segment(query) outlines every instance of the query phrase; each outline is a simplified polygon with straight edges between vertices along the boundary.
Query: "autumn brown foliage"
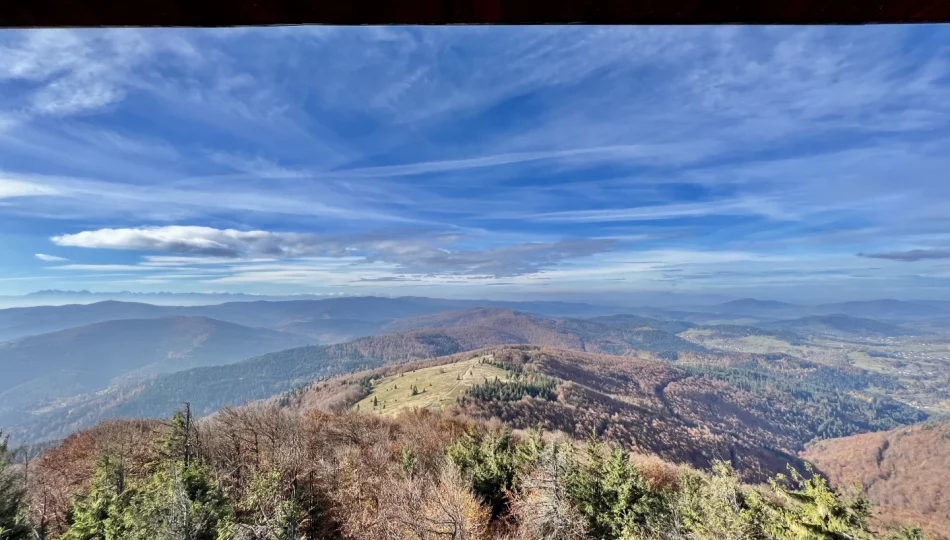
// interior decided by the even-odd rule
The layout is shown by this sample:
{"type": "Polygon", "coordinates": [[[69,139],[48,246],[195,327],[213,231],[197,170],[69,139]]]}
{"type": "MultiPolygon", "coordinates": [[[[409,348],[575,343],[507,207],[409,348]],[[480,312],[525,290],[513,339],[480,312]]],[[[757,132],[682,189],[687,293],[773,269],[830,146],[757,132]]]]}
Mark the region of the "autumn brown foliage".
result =
{"type": "Polygon", "coordinates": [[[869,497],[878,507],[878,518],[882,523],[909,522],[922,525],[933,539],[950,539],[950,491],[947,484],[947,475],[950,470],[950,423],[930,423],[890,431],[864,434],[818,442],[810,446],[802,455],[819,466],[836,485],[847,485],[857,482],[862,484],[869,497]]]}

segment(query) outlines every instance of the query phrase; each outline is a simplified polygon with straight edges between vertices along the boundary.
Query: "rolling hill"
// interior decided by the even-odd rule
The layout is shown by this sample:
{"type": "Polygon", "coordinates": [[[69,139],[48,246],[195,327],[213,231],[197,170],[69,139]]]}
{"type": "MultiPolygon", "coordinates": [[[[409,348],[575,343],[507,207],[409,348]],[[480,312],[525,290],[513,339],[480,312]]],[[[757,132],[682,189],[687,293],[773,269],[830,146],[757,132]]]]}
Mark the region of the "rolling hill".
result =
{"type": "MultiPolygon", "coordinates": [[[[721,365],[719,373],[684,365],[634,356],[621,357],[529,345],[507,345],[338,377],[287,393],[277,401],[300,410],[315,407],[333,410],[359,405],[359,411],[383,414],[413,406],[443,409],[459,397],[461,413],[484,419],[497,418],[518,429],[542,426],[582,439],[593,433],[621,442],[637,451],[657,454],[666,459],[707,468],[714,458],[728,459],[755,479],[783,470],[787,464],[802,465],[794,455],[809,441],[824,434],[827,427],[838,423],[846,432],[880,429],[922,418],[916,411],[895,402],[857,399],[838,395],[837,384],[821,385],[829,379],[832,369],[788,358],[774,359],[752,356],[721,365]],[[736,375],[737,369],[757,364],[758,386],[736,375]]],[[[857,376],[851,388],[866,387],[857,376]]]]}
{"type": "MultiPolygon", "coordinates": [[[[612,307],[560,302],[513,302],[470,300],[453,300],[417,297],[386,298],[382,297],[341,297],[316,300],[256,301],[229,302],[213,305],[185,306],[162,306],[132,302],[108,301],[86,304],[0,309],[0,341],[62,330],[77,326],[112,320],[136,318],[155,318],[171,316],[201,316],[241,325],[277,329],[291,325],[313,323],[319,332],[319,321],[336,320],[351,320],[357,326],[443,311],[486,307],[502,307],[555,316],[593,316],[618,313],[621,309],[612,307]]],[[[365,331],[358,328],[346,330],[351,333],[365,331]]]]}
{"type": "Polygon", "coordinates": [[[814,314],[843,314],[858,317],[866,317],[874,319],[884,319],[913,320],[939,318],[950,318],[950,302],[944,301],[906,301],[887,299],[881,300],[858,301],[818,305],[810,311],[814,314]]]}
{"type": "Polygon", "coordinates": [[[922,524],[928,534],[927,538],[950,539],[950,491],[946,488],[950,480],[950,423],[929,423],[888,431],[856,435],[848,437],[821,441],[811,445],[801,455],[818,466],[835,484],[845,486],[860,482],[870,498],[878,508],[878,518],[884,522],[905,522],[922,524]]]}
{"type": "Polygon", "coordinates": [[[97,323],[61,331],[0,343],[0,368],[4,375],[0,382],[0,409],[8,411],[42,404],[49,401],[106,388],[114,378],[168,373],[200,366],[218,365],[237,361],[250,355],[307,344],[309,338],[265,329],[246,327],[202,317],[168,317],[153,319],[127,319],[97,323]]]}
{"type": "Polygon", "coordinates": [[[761,324],[765,328],[786,331],[799,334],[812,336],[855,337],[896,337],[913,335],[913,332],[899,326],[871,319],[838,314],[819,315],[761,324]]]}
{"type": "Polygon", "coordinates": [[[950,320],[950,302],[939,301],[874,300],[808,305],[747,298],[713,305],[705,305],[679,309],[661,308],[629,308],[625,312],[656,318],[683,320],[701,324],[746,324],[756,325],[760,323],[813,316],[838,314],[865,318],[906,322],[932,320],[950,320]]]}
{"type": "Polygon", "coordinates": [[[177,308],[169,308],[141,303],[110,301],[106,301],[88,305],[81,304],[58,306],[45,306],[18,308],[11,308],[0,310],[0,340],[4,341],[26,336],[42,334],[111,320],[155,318],[176,315],[177,308]]]}
{"type": "Polygon", "coordinates": [[[188,400],[197,414],[209,414],[226,405],[239,405],[252,400],[262,399],[318,379],[377,366],[450,354],[463,350],[509,342],[512,337],[482,329],[466,329],[457,333],[462,342],[445,332],[415,331],[363,338],[342,344],[305,346],[268,353],[229,365],[201,367],[110,387],[108,391],[87,394],[63,406],[44,409],[8,427],[7,431],[16,439],[34,441],[58,438],[78,429],[91,426],[105,418],[142,417],[164,417],[188,400]]]}
{"type": "Polygon", "coordinates": [[[616,315],[604,316],[590,318],[594,322],[610,324],[624,324],[636,326],[645,326],[654,328],[672,334],[676,334],[697,326],[696,324],[682,320],[666,320],[627,314],[620,314],[616,315]]]}
{"type": "Polygon", "coordinates": [[[173,306],[111,300],[88,304],[0,309],[0,341],[51,332],[91,323],[130,318],[154,318],[172,316],[203,316],[237,324],[278,329],[283,326],[311,322],[319,327],[319,320],[351,320],[364,325],[370,322],[384,323],[397,319],[448,311],[486,307],[505,308],[542,315],[561,317],[607,317],[627,313],[654,320],[641,322],[662,330],[655,320],[684,321],[699,324],[746,324],[817,315],[841,314],[875,319],[912,320],[950,320],[950,302],[914,302],[891,300],[830,304],[811,306],[747,299],[685,310],[647,307],[631,308],[562,302],[528,302],[442,299],[417,297],[386,298],[382,297],[342,297],[321,299],[254,301],[244,300],[211,305],[173,306]]]}
{"type": "Polygon", "coordinates": [[[273,327],[277,330],[310,337],[320,344],[331,344],[340,343],[363,337],[374,335],[381,333],[384,322],[350,319],[319,318],[288,323],[273,327]]]}
{"type": "Polygon", "coordinates": [[[791,345],[799,345],[805,342],[804,338],[796,333],[781,329],[769,329],[752,326],[723,324],[721,325],[707,325],[694,327],[690,329],[691,333],[702,335],[710,339],[738,339],[754,337],[760,337],[771,338],[785,342],[791,345]]]}
{"type": "MultiPolygon", "coordinates": [[[[635,316],[619,316],[588,319],[546,317],[503,308],[477,308],[432,314],[393,321],[384,326],[384,330],[395,331],[422,329],[457,330],[463,328],[479,328],[488,329],[511,336],[509,343],[530,343],[593,352],[622,355],[632,351],[650,351],[671,355],[680,352],[704,350],[702,348],[671,333],[643,324],[647,321],[663,323],[635,316]]],[[[678,328],[686,323],[670,323],[663,326],[678,328]]]]}
{"type": "Polygon", "coordinates": [[[395,416],[409,409],[420,408],[438,411],[454,405],[472,387],[497,377],[506,378],[511,374],[503,369],[483,360],[493,358],[490,355],[469,360],[410,370],[374,381],[370,393],[352,407],[355,411],[370,412],[385,416],[395,416]]]}
{"type": "Polygon", "coordinates": [[[114,387],[108,391],[88,395],[64,408],[46,411],[28,421],[26,427],[11,429],[14,434],[28,432],[34,437],[57,437],[79,427],[86,427],[105,417],[162,416],[189,400],[198,414],[208,414],[226,405],[262,399],[316,379],[387,364],[435,357],[497,345],[531,343],[572,349],[619,354],[632,354],[637,351],[648,351],[668,357],[684,351],[702,351],[701,347],[673,335],[655,329],[616,323],[604,324],[582,319],[563,319],[532,315],[501,308],[478,308],[398,320],[392,325],[411,329],[401,332],[365,337],[341,344],[301,347],[273,352],[224,366],[200,367],[114,387]]]}
{"type": "MultiPolygon", "coordinates": [[[[709,351],[675,335],[645,325],[640,318],[612,317],[597,319],[555,318],[502,308],[476,308],[409,317],[381,324],[380,330],[403,330],[332,345],[314,345],[271,352],[226,366],[208,366],[112,385],[108,390],[85,394],[61,405],[42,409],[9,427],[13,436],[28,440],[55,438],[110,417],[164,416],[188,400],[198,414],[209,414],[226,405],[235,405],[266,398],[319,380],[350,372],[493,347],[513,345],[545,347],[611,356],[613,362],[689,373],[688,382],[677,381],[665,396],[692,394],[721,407],[745,410],[755,402],[756,412],[744,412],[717,428],[726,433],[747,422],[759,426],[757,433],[771,432],[754,418],[771,418],[775,414],[794,414],[795,422],[787,421],[781,436],[775,434],[751,439],[758,446],[791,452],[815,436],[830,437],[877,429],[886,429],[924,417],[911,408],[863,392],[895,384],[891,379],[854,368],[836,368],[799,360],[786,355],[757,355],[709,351]],[[786,410],[791,395],[795,400],[814,399],[823,404],[821,408],[786,410]],[[742,399],[743,405],[725,404],[731,399],[742,399]]],[[[625,399],[619,391],[608,400],[577,401],[560,412],[575,415],[585,407],[600,407],[608,420],[615,401],[625,399]]],[[[654,422],[646,412],[637,417],[637,422],[654,422]]],[[[566,374],[561,380],[576,380],[566,374]]],[[[603,381],[589,387],[599,389],[603,381]]],[[[154,364],[142,361],[142,368],[154,364]]],[[[701,407],[696,401],[688,407],[701,407]]]]}
{"type": "Polygon", "coordinates": [[[781,317],[793,317],[806,311],[808,307],[788,303],[769,300],[760,300],[747,298],[714,305],[699,309],[699,310],[722,314],[751,316],[772,318],[781,317]]]}

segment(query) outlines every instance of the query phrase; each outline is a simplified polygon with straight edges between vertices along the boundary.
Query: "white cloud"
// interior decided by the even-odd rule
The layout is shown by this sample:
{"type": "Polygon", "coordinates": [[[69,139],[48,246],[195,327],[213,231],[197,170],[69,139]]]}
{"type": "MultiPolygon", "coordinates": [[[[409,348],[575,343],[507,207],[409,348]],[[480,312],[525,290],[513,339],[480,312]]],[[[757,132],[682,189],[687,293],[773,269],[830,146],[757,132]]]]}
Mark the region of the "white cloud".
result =
{"type": "Polygon", "coordinates": [[[313,175],[306,172],[284,167],[275,161],[258,156],[250,157],[223,152],[214,152],[209,155],[212,162],[256,177],[273,179],[294,178],[305,178],[313,175]]]}
{"type": "MultiPolygon", "coordinates": [[[[558,238],[584,236],[626,243],[643,239],[640,247],[774,252],[781,249],[918,258],[915,269],[936,257],[916,250],[945,246],[908,236],[947,230],[944,148],[947,144],[947,36],[924,29],[930,47],[909,47],[920,35],[912,28],[645,28],[634,31],[576,26],[572,28],[368,29],[109,30],[10,32],[0,36],[0,155],[23,174],[0,174],[0,212],[5,219],[55,220],[71,227],[111,227],[56,237],[66,245],[160,252],[135,265],[166,273],[200,266],[188,275],[313,283],[381,263],[397,276],[517,275],[516,284],[541,275],[588,282],[616,271],[587,264],[591,254],[614,250],[611,244],[558,238]],[[334,257],[340,268],[250,268],[250,264],[323,255],[334,257]],[[457,233],[461,238],[420,234],[357,235],[400,223],[457,233]],[[140,121],[115,123],[113,117],[58,118],[107,109],[140,121]],[[220,228],[127,228],[144,224],[216,223],[220,228]],[[272,227],[288,231],[335,231],[335,235],[246,230],[272,227]],[[319,63],[322,78],[296,67],[319,63]]],[[[664,268],[618,261],[631,281],[664,268]]],[[[722,282],[736,275],[709,271],[692,279],[722,282]]],[[[671,265],[747,264],[684,260],[671,265]]],[[[364,283],[386,284],[393,277],[372,275],[364,283]]]]}
{"type": "Polygon", "coordinates": [[[52,237],[52,241],[57,245],[92,248],[132,250],[203,254],[212,256],[237,257],[255,251],[261,251],[288,256],[297,256],[306,254],[301,252],[294,252],[293,246],[295,235],[257,231],[240,231],[232,229],[221,230],[208,227],[186,226],[161,227],[130,229],[102,229],[52,237]]]}
{"type": "Polygon", "coordinates": [[[0,79],[28,81],[40,85],[32,94],[27,94],[27,108],[39,114],[66,115],[99,108],[121,99],[124,94],[121,87],[120,72],[142,53],[145,44],[134,39],[134,31],[117,30],[106,33],[75,32],[66,30],[39,30],[20,34],[24,38],[0,49],[0,56],[4,57],[4,67],[0,69],[0,79]]]}
{"type": "Polygon", "coordinates": [[[124,92],[120,89],[101,80],[99,74],[92,73],[76,74],[68,79],[59,80],[49,84],[34,95],[32,101],[34,110],[41,113],[55,115],[65,115],[99,108],[121,100],[124,96],[124,92]]]}
{"type": "Polygon", "coordinates": [[[0,199],[4,197],[5,185],[13,194],[29,189],[24,195],[55,194],[61,196],[29,208],[30,215],[59,220],[86,218],[120,217],[161,221],[178,221],[206,215],[211,212],[248,212],[329,218],[365,223],[371,221],[418,223],[423,221],[377,209],[373,203],[353,195],[345,186],[321,185],[319,190],[304,184],[283,189],[279,186],[265,190],[237,182],[224,188],[219,182],[189,179],[177,182],[151,183],[112,182],[65,176],[28,175],[0,172],[0,195],[0,199]]]}
{"type": "Polygon", "coordinates": [[[45,254],[35,254],[35,257],[40,260],[46,262],[65,262],[69,260],[69,259],[62,257],[45,254]]]}
{"type": "MultiPolygon", "coordinates": [[[[163,267],[174,267],[196,265],[220,265],[233,264],[235,259],[226,257],[207,257],[185,256],[160,256],[151,255],[143,257],[142,266],[163,267]]],[[[272,262],[276,260],[272,258],[260,258],[258,259],[243,259],[242,263],[255,263],[272,262]]]]}
{"type": "MultiPolygon", "coordinates": [[[[608,239],[592,239],[526,243],[481,249],[448,249],[461,239],[455,235],[409,235],[401,237],[396,234],[335,236],[304,233],[235,230],[196,226],[167,226],[157,227],[118,229],[103,229],[51,237],[56,245],[89,248],[147,251],[201,255],[207,257],[245,259],[250,257],[277,258],[325,257],[345,260],[350,259],[350,263],[388,263],[408,272],[424,274],[517,275],[534,273],[568,259],[580,258],[615,249],[618,242],[608,239]]],[[[154,262],[177,264],[180,260],[150,260],[145,267],[154,268],[154,262]]]]}
{"type": "Polygon", "coordinates": [[[528,216],[527,219],[542,222],[566,222],[589,223],[617,221],[645,221],[716,215],[761,215],[777,219],[798,219],[793,213],[783,210],[775,200],[755,197],[746,197],[742,198],[721,200],[696,203],[686,203],[594,210],[575,210],[545,213],[528,216]]]}
{"type": "Polygon", "coordinates": [[[41,184],[18,180],[0,178],[0,199],[6,198],[36,196],[53,195],[58,193],[57,189],[41,184]]]}
{"type": "Polygon", "coordinates": [[[635,162],[639,161],[652,162],[677,156],[686,149],[691,150],[690,157],[696,159],[704,156],[703,150],[708,151],[703,145],[693,143],[684,145],[658,145],[648,144],[618,145],[533,152],[523,152],[509,153],[454,160],[423,162],[401,165],[373,167],[335,171],[334,176],[363,178],[408,176],[469,169],[486,168],[537,161],[554,160],[588,160],[593,162],[626,161],[635,162]]]}
{"type": "Polygon", "coordinates": [[[132,272],[143,271],[150,271],[155,269],[147,267],[134,265],[114,264],[68,264],[52,267],[57,270],[70,270],[93,271],[117,272],[134,271],[132,272]]]}

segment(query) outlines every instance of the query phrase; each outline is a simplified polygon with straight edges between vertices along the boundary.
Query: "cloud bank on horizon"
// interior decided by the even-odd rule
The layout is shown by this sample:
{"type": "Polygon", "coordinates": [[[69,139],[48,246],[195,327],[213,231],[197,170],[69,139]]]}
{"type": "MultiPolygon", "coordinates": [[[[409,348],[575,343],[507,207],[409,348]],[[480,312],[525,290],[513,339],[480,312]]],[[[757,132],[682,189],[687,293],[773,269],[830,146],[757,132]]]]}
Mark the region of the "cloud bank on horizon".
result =
{"type": "Polygon", "coordinates": [[[749,296],[807,301],[880,297],[950,299],[950,63],[950,28],[940,26],[805,28],[774,27],[656,28],[548,27],[145,29],[0,31],[0,296],[50,288],[181,292],[324,293],[605,299],[639,292],[749,296]]]}

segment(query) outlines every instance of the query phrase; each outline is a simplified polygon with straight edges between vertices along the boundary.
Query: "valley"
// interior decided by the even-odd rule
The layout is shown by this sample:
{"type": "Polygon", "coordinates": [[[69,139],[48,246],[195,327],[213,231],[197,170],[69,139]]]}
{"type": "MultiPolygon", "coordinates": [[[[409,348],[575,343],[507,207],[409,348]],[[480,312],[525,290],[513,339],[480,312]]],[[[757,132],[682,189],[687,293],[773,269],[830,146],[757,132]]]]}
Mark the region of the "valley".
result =
{"type": "MultiPolygon", "coordinates": [[[[631,308],[625,313],[594,306],[547,304],[504,306],[465,306],[465,302],[415,298],[389,299],[362,298],[281,302],[237,302],[230,305],[177,307],[117,304],[0,310],[0,331],[11,333],[66,328],[0,342],[0,367],[10,374],[0,388],[0,424],[14,442],[45,443],[106,422],[132,418],[164,418],[187,402],[195,416],[215,419],[233,410],[270,406],[295,414],[359,414],[397,421],[420,412],[468,419],[482,425],[503,425],[524,434],[538,427],[555,436],[578,442],[590,437],[619,444],[638,455],[654,456],[674,466],[711,470],[719,461],[729,464],[745,482],[762,482],[791,468],[806,474],[809,461],[842,487],[853,477],[837,448],[856,437],[887,437],[895,445],[906,427],[950,415],[950,335],[943,320],[913,316],[883,321],[843,314],[809,314],[795,306],[742,302],[696,311],[631,308]],[[70,326],[88,317],[120,317],[84,325],[70,326]]],[[[938,539],[940,508],[914,506],[910,499],[882,498],[878,481],[868,484],[868,494],[880,506],[875,524],[919,523],[938,539]]],[[[911,306],[879,305],[889,314],[914,312],[911,306]]]]}
{"type": "Polygon", "coordinates": [[[801,359],[833,366],[851,366],[886,376],[900,383],[887,391],[889,395],[937,416],[950,416],[950,328],[940,326],[920,335],[906,335],[887,337],[853,334],[836,338],[820,335],[803,336],[774,334],[743,335],[725,331],[718,327],[696,327],[679,334],[683,338],[705,347],[728,352],[762,354],[788,354],[801,359]]]}

